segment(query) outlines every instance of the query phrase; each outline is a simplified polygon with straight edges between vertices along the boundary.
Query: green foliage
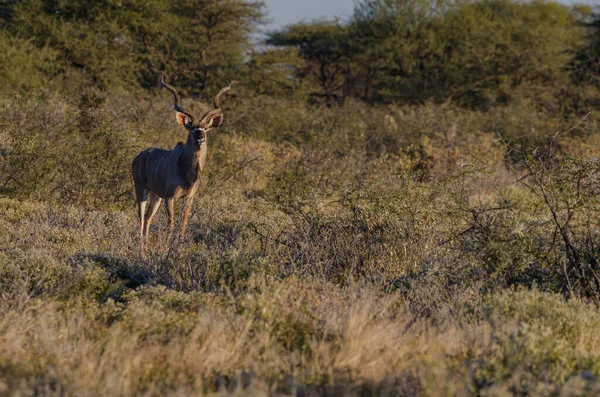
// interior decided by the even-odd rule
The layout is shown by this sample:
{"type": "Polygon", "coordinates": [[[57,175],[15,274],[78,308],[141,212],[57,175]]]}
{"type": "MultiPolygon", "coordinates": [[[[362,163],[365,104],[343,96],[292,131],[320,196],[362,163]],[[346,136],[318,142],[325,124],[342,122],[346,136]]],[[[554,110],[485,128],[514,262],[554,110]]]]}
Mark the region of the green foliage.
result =
{"type": "Polygon", "coordinates": [[[166,7],[166,3],[160,0],[151,2],[134,0],[125,2],[102,1],[84,2],[65,2],[61,1],[43,2],[37,0],[14,2],[11,18],[3,23],[8,30],[19,37],[31,38],[38,47],[46,46],[59,53],[59,59],[69,80],[77,85],[91,83],[103,89],[114,84],[124,86],[137,82],[137,66],[142,62],[139,53],[157,54],[149,45],[142,47],[142,43],[155,43],[160,36],[161,29],[168,29],[166,7]]]}
{"type": "Polygon", "coordinates": [[[307,83],[295,73],[297,69],[304,67],[302,58],[300,58],[294,49],[284,49],[280,50],[258,51],[252,54],[250,62],[247,63],[247,68],[243,70],[241,80],[245,83],[244,87],[238,89],[244,89],[245,93],[244,97],[254,94],[259,95],[261,100],[268,98],[274,98],[290,100],[297,106],[299,101],[304,100],[307,83]]]}
{"type": "Polygon", "coordinates": [[[179,17],[175,27],[173,40],[177,45],[169,49],[172,55],[167,68],[173,71],[174,78],[173,82],[182,87],[194,87],[189,93],[205,92],[206,97],[210,96],[214,90],[221,88],[223,81],[236,79],[238,66],[244,62],[245,51],[249,50],[251,35],[256,32],[256,28],[264,19],[264,3],[260,1],[232,0],[223,1],[219,0],[186,0],[174,2],[171,8],[170,12],[179,17]]]}
{"type": "MultiPolygon", "coordinates": [[[[515,98],[514,90],[521,88],[531,90],[540,85],[552,86],[548,82],[559,83],[567,78],[564,71],[571,57],[569,50],[579,44],[582,39],[582,31],[576,28],[577,15],[564,6],[553,3],[537,2],[522,4],[503,1],[481,1],[459,7],[444,16],[439,35],[443,39],[439,53],[444,54],[438,62],[445,65],[444,72],[437,78],[427,82],[437,89],[441,87],[448,97],[466,105],[486,108],[489,104],[504,103],[515,98]]],[[[427,66],[421,70],[430,70],[427,66]]],[[[441,99],[435,92],[434,96],[441,99]]]]}
{"type": "Polygon", "coordinates": [[[582,18],[582,23],[586,30],[587,40],[578,50],[572,66],[572,73],[576,81],[582,84],[592,84],[597,86],[600,79],[600,13],[589,13],[584,11],[585,18],[582,18]]]}
{"type": "Polygon", "coordinates": [[[508,292],[491,296],[484,304],[482,312],[485,320],[494,328],[494,339],[489,348],[490,355],[486,358],[482,357],[475,365],[477,367],[474,385],[477,390],[489,388],[498,389],[515,394],[536,394],[543,389],[557,389],[560,383],[573,383],[572,387],[580,392],[594,388],[593,383],[589,381],[600,369],[598,358],[589,354],[588,346],[596,344],[595,336],[588,331],[599,321],[597,310],[579,301],[564,302],[555,296],[522,291],[508,292]]]}
{"type": "Polygon", "coordinates": [[[583,14],[553,2],[520,3],[507,1],[485,1],[471,2],[385,1],[362,1],[357,6],[352,20],[346,25],[319,22],[292,26],[272,34],[267,42],[276,45],[297,47],[300,55],[306,59],[306,67],[298,69],[298,74],[309,78],[321,89],[313,94],[326,97],[330,104],[334,99],[341,105],[348,96],[369,100],[420,103],[432,100],[439,103],[455,102],[462,106],[481,109],[506,104],[518,98],[532,98],[548,92],[557,93],[558,86],[569,83],[567,68],[573,57],[573,51],[584,42],[584,31],[578,24],[583,14]]]}
{"type": "Polygon", "coordinates": [[[30,40],[22,39],[9,35],[6,31],[0,30],[0,83],[5,90],[10,91],[17,89],[26,89],[37,88],[46,84],[47,80],[55,76],[59,69],[57,66],[58,57],[57,52],[47,47],[37,48],[30,40]]]}
{"type": "Polygon", "coordinates": [[[231,80],[231,67],[242,62],[245,48],[256,25],[261,22],[263,14],[263,3],[240,0],[223,1],[201,1],[175,2],[163,0],[143,1],[113,1],[101,0],[89,2],[22,0],[9,5],[9,17],[4,19],[2,24],[7,31],[19,38],[28,39],[39,48],[49,48],[63,67],[61,71],[70,85],[78,87],[90,84],[98,88],[121,87],[133,91],[140,87],[146,88],[155,87],[161,74],[167,73],[176,77],[171,81],[183,87],[196,87],[191,93],[197,94],[207,88],[219,85],[226,75],[231,80]]]}
{"type": "Polygon", "coordinates": [[[337,103],[343,105],[345,99],[349,93],[345,92],[348,85],[348,80],[352,79],[351,74],[352,51],[349,42],[347,28],[336,23],[317,23],[293,25],[280,32],[272,32],[266,44],[278,46],[293,46],[299,48],[299,55],[307,61],[305,66],[297,70],[297,75],[310,79],[313,84],[321,88],[322,93],[314,93],[314,95],[321,94],[329,104],[337,103]]]}
{"type": "Polygon", "coordinates": [[[39,108],[36,96],[45,94],[41,93],[11,99],[4,97],[1,104],[2,126],[9,144],[6,148],[5,157],[1,164],[3,177],[1,182],[3,191],[21,197],[53,198],[66,202],[97,206],[118,204],[129,199],[130,177],[128,173],[131,150],[135,141],[124,133],[123,127],[113,121],[117,115],[110,110],[100,106],[92,93],[82,98],[78,108],[71,107],[57,98],[48,99],[49,106],[39,108]],[[96,187],[106,187],[106,194],[99,196],[96,187]]]}

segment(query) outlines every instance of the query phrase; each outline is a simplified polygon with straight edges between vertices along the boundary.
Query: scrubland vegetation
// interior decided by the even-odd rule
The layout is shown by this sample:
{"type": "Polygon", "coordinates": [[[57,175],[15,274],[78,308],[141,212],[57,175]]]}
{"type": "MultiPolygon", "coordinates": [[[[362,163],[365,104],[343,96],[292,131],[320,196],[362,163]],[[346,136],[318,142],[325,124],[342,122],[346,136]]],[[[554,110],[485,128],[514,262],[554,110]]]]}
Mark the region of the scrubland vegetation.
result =
{"type": "Polygon", "coordinates": [[[268,17],[260,1],[45,1],[21,0],[0,3],[0,395],[183,395],[315,396],[328,395],[549,395],[597,395],[600,391],[600,188],[598,154],[600,143],[600,19],[595,8],[554,3],[498,0],[445,2],[361,0],[349,20],[307,22],[267,34],[266,45],[251,46],[252,36],[268,17]],[[226,124],[208,137],[209,153],[203,188],[195,202],[185,240],[167,241],[167,218],[162,207],[153,226],[147,258],[140,257],[130,164],[137,153],[148,146],[171,148],[186,135],[174,120],[171,96],[156,84],[163,72],[183,94],[186,107],[200,113],[226,78],[240,80],[222,101],[226,124]]]}

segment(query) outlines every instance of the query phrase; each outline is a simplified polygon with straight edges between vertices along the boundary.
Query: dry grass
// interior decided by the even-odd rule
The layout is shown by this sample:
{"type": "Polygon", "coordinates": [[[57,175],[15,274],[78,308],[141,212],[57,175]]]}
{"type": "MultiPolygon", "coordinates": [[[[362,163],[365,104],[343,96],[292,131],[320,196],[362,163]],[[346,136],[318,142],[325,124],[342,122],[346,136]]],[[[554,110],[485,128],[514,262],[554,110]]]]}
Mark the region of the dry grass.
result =
{"type": "MultiPolygon", "coordinates": [[[[532,171],[544,176],[543,190],[527,179],[517,182],[525,170],[488,129],[515,134],[523,124],[545,121],[528,120],[529,114],[482,114],[449,108],[366,108],[351,102],[343,109],[322,109],[313,118],[308,108],[274,109],[275,115],[249,113],[229,124],[230,130],[212,137],[206,184],[194,207],[186,240],[167,242],[165,217],[162,209],[153,228],[148,258],[139,258],[135,216],[127,171],[121,167],[133,150],[151,144],[160,126],[167,131],[158,140],[169,147],[180,134],[149,108],[138,111],[156,115],[144,121],[119,118],[111,106],[89,113],[59,99],[50,97],[41,119],[52,137],[88,142],[90,158],[64,155],[70,148],[44,147],[44,157],[27,169],[20,168],[38,146],[19,139],[25,126],[17,123],[0,134],[2,170],[25,181],[4,178],[0,203],[0,394],[17,395],[382,395],[593,395],[599,391],[600,364],[598,290],[594,285],[599,238],[596,168],[593,158],[594,122],[580,126],[588,131],[563,142],[562,152],[523,157],[532,171]],[[112,130],[124,145],[113,147],[110,139],[88,141],[81,128],[64,123],[75,116],[93,120],[92,137],[112,130]],[[117,156],[99,179],[87,179],[105,160],[105,153],[117,156]],[[562,240],[551,210],[569,235],[572,252],[562,240]],[[259,120],[264,120],[244,130],[247,120],[259,120]],[[574,141],[588,143],[578,152],[574,141]],[[102,180],[108,180],[116,190],[107,189],[102,180]],[[75,161],[82,170],[70,169],[75,161]]],[[[21,120],[4,97],[3,120],[21,120]]],[[[37,109],[40,99],[20,102],[25,115],[37,109]]],[[[526,152],[525,140],[513,148],[526,152]]]]}
{"type": "MultiPolygon", "coordinates": [[[[271,395],[415,395],[592,394],[598,390],[594,379],[600,372],[600,342],[595,331],[600,324],[600,315],[595,306],[574,300],[565,302],[561,296],[533,291],[483,293],[481,277],[462,279],[470,269],[452,262],[443,242],[421,236],[423,251],[407,249],[394,268],[379,268],[379,278],[374,274],[341,280],[310,268],[273,262],[289,258],[289,248],[264,248],[256,232],[228,226],[232,221],[252,223],[257,203],[231,207],[231,201],[202,198],[212,205],[196,210],[190,240],[173,247],[156,238],[148,261],[138,259],[134,212],[96,211],[0,199],[3,251],[0,255],[1,300],[0,311],[0,384],[4,391],[17,395],[271,395]],[[401,266],[406,269],[398,279],[393,277],[401,266]],[[211,215],[203,219],[201,209],[211,215]]],[[[303,228],[287,218],[295,215],[280,214],[272,218],[295,237],[303,228]]],[[[314,243],[319,257],[329,258],[339,252],[314,243]]],[[[328,215],[340,220],[343,208],[328,215]]],[[[445,233],[435,219],[437,233],[445,233]]],[[[344,244],[346,255],[354,251],[344,244]]]]}
{"type": "Polygon", "coordinates": [[[594,392],[598,390],[593,378],[600,373],[598,326],[600,318],[595,307],[576,302],[564,303],[560,297],[534,292],[510,292],[491,296],[475,307],[470,315],[455,315],[433,322],[405,311],[403,300],[394,295],[379,296],[371,287],[357,286],[342,288],[317,280],[289,278],[283,281],[259,279],[249,281],[250,292],[236,296],[202,293],[186,294],[148,286],[126,293],[121,303],[110,301],[101,305],[84,300],[65,302],[29,301],[17,308],[4,310],[0,327],[0,351],[3,387],[16,393],[50,395],[188,395],[193,394],[290,395],[370,394],[385,395],[412,394],[437,395],[462,395],[478,392],[486,395],[594,392]]]}

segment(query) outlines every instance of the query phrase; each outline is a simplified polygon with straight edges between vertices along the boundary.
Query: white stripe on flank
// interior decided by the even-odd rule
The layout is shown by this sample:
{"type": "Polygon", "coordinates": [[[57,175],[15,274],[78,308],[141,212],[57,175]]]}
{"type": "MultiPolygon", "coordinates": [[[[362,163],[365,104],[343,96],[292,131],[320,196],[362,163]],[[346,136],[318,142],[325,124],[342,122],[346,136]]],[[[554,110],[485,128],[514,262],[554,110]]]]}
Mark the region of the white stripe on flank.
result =
{"type": "MultiPolygon", "coordinates": [[[[160,165],[164,159],[166,155],[168,155],[169,152],[164,152],[156,166],[154,176],[154,180],[156,181],[158,169],[159,169],[160,165]]],[[[164,173],[163,171],[163,175],[164,177],[164,173]]]]}

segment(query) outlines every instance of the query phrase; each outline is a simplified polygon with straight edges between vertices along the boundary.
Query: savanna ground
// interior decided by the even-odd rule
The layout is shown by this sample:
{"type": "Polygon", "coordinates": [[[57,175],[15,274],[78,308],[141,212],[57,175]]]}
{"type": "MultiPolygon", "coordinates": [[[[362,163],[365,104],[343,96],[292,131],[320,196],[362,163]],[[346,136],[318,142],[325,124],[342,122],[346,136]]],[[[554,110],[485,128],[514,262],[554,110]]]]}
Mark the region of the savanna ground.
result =
{"type": "MultiPolygon", "coordinates": [[[[366,40],[383,32],[362,31],[366,17],[389,25],[388,13],[393,11],[400,31],[425,2],[364,1],[346,25],[317,23],[294,26],[270,36],[271,44],[281,45],[241,61],[224,52],[217,65],[205,65],[200,93],[184,85],[197,78],[181,59],[177,64],[186,106],[201,114],[218,83],[211,73],[239,73],[241,80],[222,101],[226,124],[208,137],[209,155],[203,189],[195,201],[186,239],[168,241],[165,211],[162,207],[152,228],[148,256],[141,259],[130,169],[132,157],[148,146],[169,148],[186,135],[175,123],[170,94],[145,85],[146,70],[139,66],[140,75],[118,74],[123,62],[140,61],[119,57],[121,47],[94,50],[87,45],[93,34],[74,38],[71,29],[106,23],[94,7],[107,7],[102,1],[89,8],[45,3],[44,13],[31,15],[41,4],[26,0],[0,6],[5,35],[0,44],[10,56],[0,60],[6,86],[0,98],[0,395],[116,395],[247,395],[251,396],[394,395],[597,395],[600,391],[600,243],[598,77],[597,13],[551,3],[474,2],[453,4],[413,25],[398,43],[398,29],[388,33],[383,52],[402,54],[390,70],[372,70],[362,62],[376,53],[345,47],[347,34],[366,40]],[[458,61],[481,59],[469,43],[500,37],[498,26],[506,30],[509,44],[520,51],[514,59],[504,46],[479,65],[458,61]],[[511,32],[524,19],[540,37],[550,37],[557,49],[511,32]],[[474,11],[479,30],[466,30],[447,43],[448,33],[470,21],[474,11]],[[439,86],[410,86],[423,77],[438,79],[439,86]],[[498,81],[473,78],[478,71],[484,75],[493,70],[498,81]],[[348,59],[326,57],[343,48],[348,59]],[[397,89],[412,100],[391,95],[390,88],[397,89]],[[451,56],[439,48],[460,48],[451,56]],[[43,45],[35,39],[50,34],[43,45]],[[450,58],[434,66],[438,56],[450,58]],[[556,63],[536,63],[545,57],[556,63]]],[[[226,17],[258,24],[260,3],[234,1],[217,7],[235,7],[226,17]]],[[[146,68],[165,66],[153,51],[161,45],[177,50],[166,42],[138,49],[147,42],[116,41],[141,53],[146,68]]],[[[109,2],[123,26],[138,28],[136,17],[109,2]]],[[[171,3],[124,3],[142,13],[171,3]]],[[[237,44],[249,35],[242,22],[237,44]]],[[[211,13],[214,3],[197,1],[211,13]]]]}

